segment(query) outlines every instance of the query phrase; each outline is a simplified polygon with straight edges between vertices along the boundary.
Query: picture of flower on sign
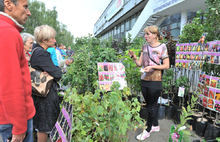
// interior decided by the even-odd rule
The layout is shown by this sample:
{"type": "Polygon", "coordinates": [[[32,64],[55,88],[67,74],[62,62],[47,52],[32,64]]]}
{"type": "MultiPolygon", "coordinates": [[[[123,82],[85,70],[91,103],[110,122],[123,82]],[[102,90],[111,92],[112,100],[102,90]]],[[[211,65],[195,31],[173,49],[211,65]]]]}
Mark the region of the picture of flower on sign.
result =
{"type": "Polygon", "coordinates": [[[121,63],[109,63],[103,62],[105,63],[100,63],[96,64],[98,65],[99,84],[99,88],[108,91],[112,90],[111,89],[111,87],[114,81],[115,81],[119,82],[120,86],[119,90],[120,89],[121,90],[125,87],[127,87],[127,83],[125,79],[126,75],[125,74],[125,68],[123,64],[121,63]]]}

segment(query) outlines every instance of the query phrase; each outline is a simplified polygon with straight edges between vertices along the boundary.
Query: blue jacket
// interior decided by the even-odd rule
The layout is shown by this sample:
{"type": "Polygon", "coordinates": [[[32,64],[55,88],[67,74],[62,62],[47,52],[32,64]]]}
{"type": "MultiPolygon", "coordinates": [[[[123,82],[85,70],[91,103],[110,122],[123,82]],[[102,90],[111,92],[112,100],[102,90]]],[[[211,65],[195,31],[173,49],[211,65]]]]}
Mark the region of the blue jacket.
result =
{"type": "Polygon", "coordinates": [[[48,53],[49,51],[50,55],[50,56],[53,62],[56,66],[59,66],[57,59],[57,57],[55,49],[53,47],[49,47],[47,50],[48,53]]]}

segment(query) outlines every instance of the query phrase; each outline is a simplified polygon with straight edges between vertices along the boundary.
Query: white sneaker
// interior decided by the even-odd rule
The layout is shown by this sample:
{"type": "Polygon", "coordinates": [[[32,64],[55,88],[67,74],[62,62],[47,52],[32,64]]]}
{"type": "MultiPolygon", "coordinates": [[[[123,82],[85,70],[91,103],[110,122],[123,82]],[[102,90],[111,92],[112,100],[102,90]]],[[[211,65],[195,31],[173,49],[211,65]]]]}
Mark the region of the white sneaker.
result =
{"type": "Polygon", "coordinates": [[[150,133],[149,133],[145,130],[135,138],[139,139],[137,140],[143,140],[149,137],[150,137],[150,133]]]}
{"type": "Polygon", "coordinates": [[[160,131],[160,126],[152,126],[150,133],[151,132],[156,132],[160,131]]]}

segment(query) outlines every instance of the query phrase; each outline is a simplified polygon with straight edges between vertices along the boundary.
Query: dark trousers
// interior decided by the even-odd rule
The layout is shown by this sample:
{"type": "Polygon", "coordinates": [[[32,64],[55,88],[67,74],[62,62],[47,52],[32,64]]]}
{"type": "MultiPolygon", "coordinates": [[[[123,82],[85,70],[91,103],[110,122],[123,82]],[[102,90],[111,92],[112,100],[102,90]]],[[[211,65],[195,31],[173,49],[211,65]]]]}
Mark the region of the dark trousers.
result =
{"type": "Polygon", "coordinates": [[[160,81],[147,81],[141,80],[141,88],[143,95],[144,98],[147,104],[148,113],[147,124],[147,132],[150,132],[151,130],[152,125],[156,126],[160,125],[158,124],[157,111],[157,102],[162,90],[162,82],[160,81]]]}

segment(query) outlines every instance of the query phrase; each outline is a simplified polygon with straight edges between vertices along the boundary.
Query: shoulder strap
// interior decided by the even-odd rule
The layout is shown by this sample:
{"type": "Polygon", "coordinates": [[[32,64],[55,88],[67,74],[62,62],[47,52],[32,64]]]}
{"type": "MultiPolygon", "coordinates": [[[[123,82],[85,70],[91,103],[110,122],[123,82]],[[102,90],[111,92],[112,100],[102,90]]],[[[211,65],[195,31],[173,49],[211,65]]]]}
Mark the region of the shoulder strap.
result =
{"type": "Polygon", "coordinates": [[[32,52],[30,58],[30,60],[28,62],[28,66],[32,67],[31,66],[31,59],[33,54],[36,49],[41,48],[39,47],[35,47],[32,52]]]}
{"type": "Polygon", "coordinates": [[[149,53],[148,44],[147,46],[148,55],[150,59],[150,60],[154,62],[155,64],[159,65],[161,64],[159,64],[151,58],[149,53]]]}

